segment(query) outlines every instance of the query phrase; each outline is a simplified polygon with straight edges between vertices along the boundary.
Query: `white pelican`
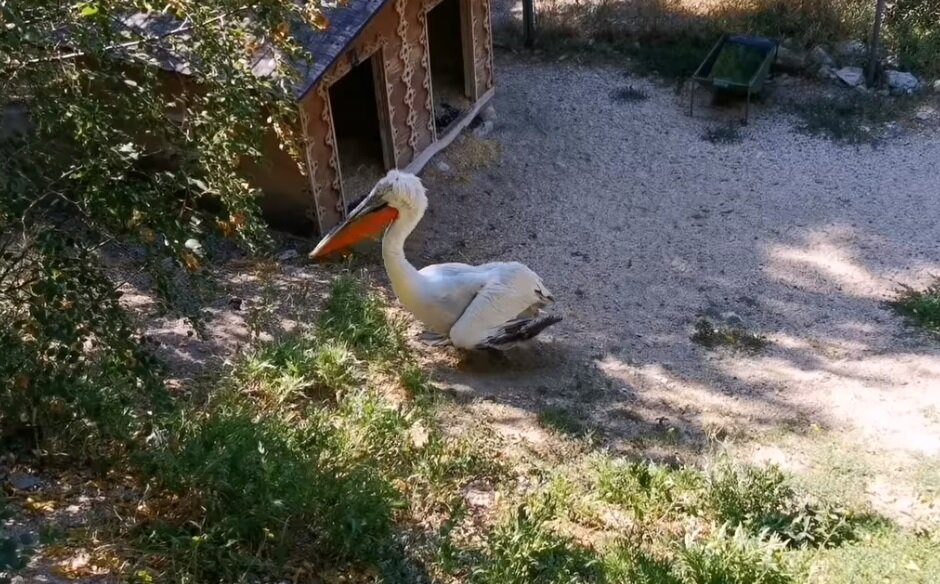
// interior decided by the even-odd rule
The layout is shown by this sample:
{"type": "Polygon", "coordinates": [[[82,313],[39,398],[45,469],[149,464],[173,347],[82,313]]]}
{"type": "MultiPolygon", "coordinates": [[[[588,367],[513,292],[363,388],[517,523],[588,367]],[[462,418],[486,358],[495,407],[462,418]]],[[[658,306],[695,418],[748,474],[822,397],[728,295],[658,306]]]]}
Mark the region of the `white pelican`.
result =
{"type": "Polygon", "coordinates": [[[402,305],[434,333],[434,344],[449,344],[462,349],[502,350],[533,338],[549,326],[560,321],[560,317],[548,315],[542,309],[555,301],[538,274],[519,262],[495,262],[474,266],[458,263],[433,264],[418,270],[404,257],[404,242],[422,218],[428,203],[423,184],[417,176],[392,169],[350,213],[345,221],[331,231],[309,255],[317,260],[385,230],[382,245],[384,264],[394,291],[402,305]]]}

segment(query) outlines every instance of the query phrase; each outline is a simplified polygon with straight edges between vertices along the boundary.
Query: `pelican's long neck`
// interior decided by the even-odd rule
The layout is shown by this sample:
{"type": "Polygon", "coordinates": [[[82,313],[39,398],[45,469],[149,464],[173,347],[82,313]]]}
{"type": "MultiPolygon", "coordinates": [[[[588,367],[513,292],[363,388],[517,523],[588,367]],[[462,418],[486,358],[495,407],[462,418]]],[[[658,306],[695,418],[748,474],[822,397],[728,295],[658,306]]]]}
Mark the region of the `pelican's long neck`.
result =
{"type": "Polygon", "coordinates": [[[416,301],[421,283],[421,277],[416,268],[405,258],[404,247],[405,241],[415,228],[421,219],[423,213],[410,210],[399,211],[399,217],[388,229],[383,237],[382,248],[385,267],[394,291],[403,305],[407,307],[416,301]]]}

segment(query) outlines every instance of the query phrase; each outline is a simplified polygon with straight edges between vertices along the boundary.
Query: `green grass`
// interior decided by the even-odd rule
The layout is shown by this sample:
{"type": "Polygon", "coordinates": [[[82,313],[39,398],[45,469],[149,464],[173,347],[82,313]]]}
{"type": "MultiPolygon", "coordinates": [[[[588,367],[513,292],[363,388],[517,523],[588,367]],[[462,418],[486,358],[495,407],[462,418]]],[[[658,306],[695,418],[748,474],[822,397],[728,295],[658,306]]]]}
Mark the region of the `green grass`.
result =
{"type": "Polygon", "coordinates": [[[908,287],[904,287],[892,305],[896,311],[907,317],[913,322],[936,334],[940,334],[940,278],[923,290],[918,290],[908,287]]]}
{"type": "Polygon", "coordinates": [[[475,584],[520,584],[543,583],[574,584],[599,582],[603,576],[598,558],[592,551],[578,544],[571,539],[553,532],[547,524],[555,512],[550,503],[543,503],[539,505],[521,504],[499,523],[488,536],[482,564],[473,574],[471,581],[475,584]]]}
{"type": "Polygon", "coordinates": [[[934,584],[940,571],[940,541],[935,537],[922,537],[890,530],[871,533],[867,539],[844,546],[812,553],[813,574],[805,580],[809,584],[844,584],[898,582],[906,584],[934,584]]]}
{"type": "Polygon", "coordinates": [[[558,406],[550,406],[540,409],[537,416],[537,421],[543,428],[566,435],[577,437],[588,435],[588,428],[583,421],[583,416],[578,412],[571,408],[558,406]]]}
{"type": "Polygon", "coordinates": [[[384,360],[403,357],[406,347],[404,328],[402,323],[391,319],[387,316],[381,299],[375,294],[364,290],[362,284],[351,276],[345,275],[338,278],[334,283],[329,297],[324,307],[318,326],[318,333],[326,338],[345,343],[351,348],[365,357],[384,360]]]}
{"type": "MultiPolygon", "coordinates": [[[[135,454],[130,470],[146,492],[111,533],[114,549],[128,551],[128,574],[140,574],[138,580],[198,583],[281,580],[403,583],[433,581],[479,584],[624,584],[779,584],[804,582],[822,570],[839,582],[880,582],[878,572],[903,574],[913,560],[923,575],[934,569],[927,542],[869,515],[866,508],[817,501],[778,468],[746,466],[717,453],[708,464],[673,466],[617,457],[586,444],[561,463],[537,461],[509,468],[500,443],[486,434],[482,424],[458,435],[442,427],[440,413],[447,404],[405,346],[401,326],[386,317],[383,303],[355,279],[339,278],[317,326],[249,349],[226,376],[210,381],[208,391],[181,398],[173,415],[160,420],[161,445],[135,454]],[[470,487],[496,492],[491,508],[475,508],[464,495],[470,487]]],[[[587,434],[581,413],[577,409],[545,408],[537,420],[556,434],[551,440],[587,434]]],[[[18,561],[9,542],[0,542],[0,561],[18,561]]],[[[108,529],[96,534],[107,541],[108,529]]]]}
{"type": "Polygon", "coordinates": [[[167,447],[145,459],[145,474],[158,478],[150,483],[156,497],[171,509],[137,526],[134,535],[144,562],[172,566],[157,573],[172,581],[240,581],[248,577],[286,573],[304,562],[318,570],[371,571],[387,582],[406,581],[409,561],[401,545],[403,521],[415,510],[435,509],[453,498],[453,492],[468,480],[496,478],[502,471],[494,456],[468,437],[446,437],[438,428],[431,412],[423,403],[397,403],[373,385],[374,364],[382,371],[399,370],[402,385],[413,394],[427,394],[430,385],[424,373],[406,358],[401,326],[387,317],[381,301],[352,278],[338,278],[315,332],[300,332],[256,347],[234,366],[232,374],[218,381],[209,400],[183,409],[167,430],[174,437],[167,447]]]}
{"type": "Polygon", "coordinates": [[[751,352],[758,352],[762,350],[769,344],[765,337],[738,327],[718,326],[704,318],[695,322],[694,331],[690,338],[694,342],[710,349],[724,347],[751,352]]]}

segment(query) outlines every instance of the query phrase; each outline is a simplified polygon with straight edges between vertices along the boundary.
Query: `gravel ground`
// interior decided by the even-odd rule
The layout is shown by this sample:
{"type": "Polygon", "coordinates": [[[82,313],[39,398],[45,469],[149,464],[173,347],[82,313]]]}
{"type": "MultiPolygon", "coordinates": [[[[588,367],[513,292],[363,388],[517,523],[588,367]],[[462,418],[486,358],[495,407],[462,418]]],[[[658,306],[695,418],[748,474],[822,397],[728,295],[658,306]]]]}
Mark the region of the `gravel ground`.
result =
{"type": "Polygon", "coordinates": [[[467,179],[459,170],[474,141],[466,139],[441,156],[455,170],[427,172],[431,211],[409,244],[414,262],[520,260],[537,271],[557,296],[564,320],[543,343],[511,356],[516,366],[485,364],[439,367],[438,376],[462,392],[534,411],[551,404],[578,408],[615,444],[649,450],[658,434],[664,454],[675,450],[675,433],[657,431],[675,425],[681,437],[744,434],[784,426],[791,429],[829,428],[867,448],[884,451],[900,461],[940,455],[940,343],[909,327],[884,305],[901,283],[921,287],[940,271],[940,177],[940,139],[936,133],[906,131],[878,147],[847,147],[795,133],[793,120],[771,107],[757,108],[740,144],[715,145],[701,139],[704,132],[738,114],[704,107],[694,119],[685,114],[686,97],[642,79],[628,80],[616,70],[530,62],[504,55],[498,61],[497,124],[491,137],[501,145],[502,162],[467,179]],[[698,317],[728,318],[768,337],[771,346],[758,356],[705,350],[688,339],[698,317]],[[628,104],[610,99],[610,92],[628,83],[647,91],[649,100],[628,104]]]}

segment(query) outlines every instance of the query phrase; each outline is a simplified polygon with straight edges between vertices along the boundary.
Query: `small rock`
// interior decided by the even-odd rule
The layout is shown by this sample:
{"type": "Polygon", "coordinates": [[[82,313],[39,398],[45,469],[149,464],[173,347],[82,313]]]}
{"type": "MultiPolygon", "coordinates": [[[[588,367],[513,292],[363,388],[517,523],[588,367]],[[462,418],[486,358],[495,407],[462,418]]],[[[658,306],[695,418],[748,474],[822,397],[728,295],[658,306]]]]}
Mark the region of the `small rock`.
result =
{"type": "Polygon", "coordinates": [[[920,86],[920,81],[912,74],[908,72],[903,72],[895,70],[887,70],[885,73],[888,85],[894,92],[908,93],[912,93],[918,90],[920,86]]]}
{"type": "Polygon", "coordinates": [[[940,93],[940,79],[938,79],[933,82],[932,87],[933,87],[933,91],[937,93],[940,93]]]}
{"type": "Polygon", "coordinates": [[[492,121],[484,121],[473,130],[473,135],[478,138],[484,137],[490,133],[493,129],[494,125],[492,121]]]}
{"type": "Polygon", "coordinates": [[[734,327],[741,327],[745,324],[743,318],[736,313],[731,311],[721,313],[721,319],[728,325],[734,327]]]}
{"type": "Polygon", "coordinates": [[[290,249],[278,254],[277,259],[280,261],[286,261],[297,258],[299,254],[296,250],[290,249]]]}
{"type": "Polygon", "coordinates": [[[920,120],[925,121],[930,119],[934,117],[936,113],[935,109],[929,106],[921,106],[915,114],[915,117],[920,120]]]}
{"type": "Polygon", "coordinates": [[[13,488],[20,491],[24,491],[32,489],[42,484],[41,479],[32,475],[20,473],[14,473],[9,476],[8,481],[13,488]]]}
{"type": "Polygon", "coordinates": [[[799,72],[806,68],[807,62],[807,55],[802,51],[795,49],[788,48],[785,46],[779,45],[775,64],[778,69],[794,72],[799,72]]]}
{"type": "Polygon", "coordinates": [[[440,160],[436,162],[435,166],[438,171],[445,173],[451,172],[451,167],[446,161],[440,160]]]}
{"type": "Polygon", "coordinates": [[[817,79],[824,80],[836,79],[835,70],[831,67],[826,65],[822,65],[815,69],[814,75],[817,79]]]}
{"type": "Polygon", "coordinates": [[[864,79],[864,73],[861,67],[844,67],[834,72],[836,77],[846,84],[851,87],[856,87],[863,83],[864,79]]]}
{"type": "Polygon", "coordinates": [[[818,67],[834,68],[837,65],[835,61],[823,47],[818,45],[809,52],[808,59],[809,63],[818,67]]]}
{"type": "Polygon", "coordinates": [[[480,119],[484,121],[494,122],[497,116],[495,109],[491,103],[484,108],[479,115],[480,119]]]}
{"type": "Polygon", "coordinates": [[[850,40],[837,43],[833,46],[833,54],[838,63],[844,66],[859,66],[864,64],[867,58],[867,47],[864,42],[857,40],[850,40]]]}

